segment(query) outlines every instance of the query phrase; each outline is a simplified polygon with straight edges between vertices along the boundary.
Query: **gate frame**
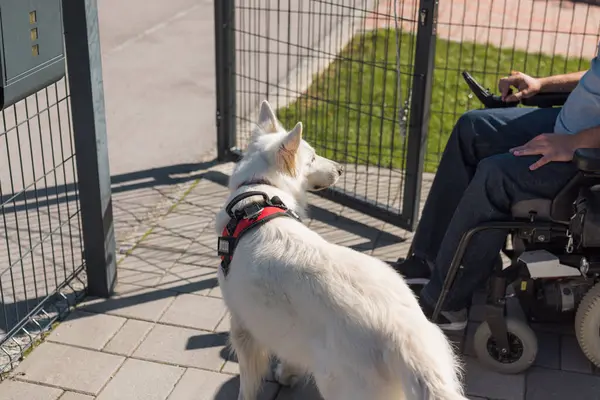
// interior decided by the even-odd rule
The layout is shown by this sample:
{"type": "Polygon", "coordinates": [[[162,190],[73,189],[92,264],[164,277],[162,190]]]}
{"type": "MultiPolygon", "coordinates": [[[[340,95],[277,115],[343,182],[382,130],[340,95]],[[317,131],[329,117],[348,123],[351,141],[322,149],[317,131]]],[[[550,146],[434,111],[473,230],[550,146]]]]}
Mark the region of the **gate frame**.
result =
{"type": "Polygon", "coordinates": [[[83,254],[86,267],[87,281],[87,293],[92,296],[111,297],[117,279],[116,256],[116,244],[115,240],[106,126],[97,0],[61,0],[63,9],[63,21],[71,115],[77,168],[77,175],[76,179],[79,195],[83,240],[83,254]]]}
{"type": "MultiPolygon", "coordinates": [[[[430,109],[434,67],[438,0],[420,0],[418,15],[412,87],[410,98],[410,114],[406,154],[405,183],[403,188],[402,207],[399,214],[381,207],[373,202],[334,188],[316,192],[317,195],[411,232],[416,229],[419,215],[421,192],[430,109]]],[[[219,162],[239,161],[242,155],[236,148],[236,52],[235,29],[235,0],[222,0],[214,2],[216,93],[217,158],[219,162]]]]}
{"type": "Polygon", "coordinates": [[[404,221],[405,228],[412,232],[416,227],[419,216],[419,208],[421,197],[421,190],[429,126],[435,57],[437,32],[438,0],[420,0],[417,35],[415,49],[415,62],[413,77],[406,159],[406,179],[404,188],[401,217],[404,221]],[[408,203],[403,199],[409,199],[408,203]]]}

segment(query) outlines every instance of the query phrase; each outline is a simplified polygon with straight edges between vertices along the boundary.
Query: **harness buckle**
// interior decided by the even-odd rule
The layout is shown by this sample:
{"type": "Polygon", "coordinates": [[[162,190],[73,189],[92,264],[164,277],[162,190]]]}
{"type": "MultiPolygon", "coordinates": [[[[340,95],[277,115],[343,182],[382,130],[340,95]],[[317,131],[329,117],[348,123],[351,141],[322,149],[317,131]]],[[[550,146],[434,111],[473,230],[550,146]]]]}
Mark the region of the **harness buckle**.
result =
{"type": "Polygon", "coordinates": [[[246,219],[254,219],[258,217],[261,213],[263,211],[264,207],[263,207],[257,203],[252,203],[247,206],[243,208],[243,218],[246,219]]]}
{"type": "Polygon", "coordinates": [[[219,256],[232,257],[236,239],[237,238],[231,237],[225,237],[222,236],[218,237],[218,246],[217,250],[219,256]]]}

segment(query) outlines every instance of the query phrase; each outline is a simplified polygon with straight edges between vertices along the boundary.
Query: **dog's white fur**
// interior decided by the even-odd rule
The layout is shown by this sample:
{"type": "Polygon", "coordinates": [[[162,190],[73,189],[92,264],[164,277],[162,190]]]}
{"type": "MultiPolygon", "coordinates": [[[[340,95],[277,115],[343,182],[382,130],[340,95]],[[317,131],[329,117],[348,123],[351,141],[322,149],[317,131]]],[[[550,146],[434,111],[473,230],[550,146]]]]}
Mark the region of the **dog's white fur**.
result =
{"type": "MultiPolygon", "coordinates": [[[[230,341],[239,361],[241,384],[238,400],[255,400],[263,377],[269,367],[269,356],[276,356],[281,362],[276,371],[277,379],[284,384],[306,373],[312,375],[325,400],[393,400],[408,399],[453,400],[464,399],[457,360],[452,348],[442,331],[426,319],[415,297],[403,279],[384,262],[354,250],[330,243],[298,221],[290,218],[277,218],[246,233],[235,250],[228,276],[219,270],[218,279],[231,319],[230,341]]],[[[231,193],[225,205],[235,196],[245,191],[256,190],[278,198],[300,215],[304,215],[307,191],[325,188],[335,183],[341,173],[341,165],[320,156],[302,139],[302,126],[299,122],[291,132],[284,130],[267,102],[263,102],[257,124],[246,153],[233,172],[229,185],[231,193]],[[259,179],[270,183],[244,185],[259,179]]],[[[217,215],[216,230],[220,234],[230,218],[224,209],[217,215]]],[[[250,198],[239,203],[239,207],[258,199],[250,198]]]]}

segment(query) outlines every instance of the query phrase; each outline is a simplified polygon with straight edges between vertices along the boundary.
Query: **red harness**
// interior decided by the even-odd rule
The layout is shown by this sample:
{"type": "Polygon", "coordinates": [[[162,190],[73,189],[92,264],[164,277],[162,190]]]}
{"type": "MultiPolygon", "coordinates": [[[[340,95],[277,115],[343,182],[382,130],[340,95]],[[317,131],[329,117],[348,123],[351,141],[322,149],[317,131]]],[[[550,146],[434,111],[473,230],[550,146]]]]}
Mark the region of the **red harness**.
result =
{"type": "Polygon", "coordinates": [[[292,210],[287,208],[280,199],[276,196],[270,199],[264,192],[251,191],[243,193],[235,197],[226,207],[226,211],[231,218],[229,222],[218,239],[218,254],[221,258],[221,266],[225,276],[227,276],[235,248],[244,234],[253,229],[275,218],[284,216],[293,218],[300,221],[299,216],[292,210]],[[243,208],[233,212],[232,208],[243,199],[254,196],[262,196],[264,200],[260,203],[256,202],[251,203],[243,208]]]}

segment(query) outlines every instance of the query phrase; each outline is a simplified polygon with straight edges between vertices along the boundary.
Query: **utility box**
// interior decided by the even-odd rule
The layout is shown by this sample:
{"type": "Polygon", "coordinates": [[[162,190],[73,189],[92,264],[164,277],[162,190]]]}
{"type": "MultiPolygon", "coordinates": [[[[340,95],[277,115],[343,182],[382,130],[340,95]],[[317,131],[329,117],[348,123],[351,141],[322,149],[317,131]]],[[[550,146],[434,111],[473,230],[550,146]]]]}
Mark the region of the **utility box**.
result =
{"type": "Polygon", "coordinates": [[[3,109],[57,81],[65,76],[65,58],[62,16],[62,0],[0,0],[0,108],[3,109]]]}

